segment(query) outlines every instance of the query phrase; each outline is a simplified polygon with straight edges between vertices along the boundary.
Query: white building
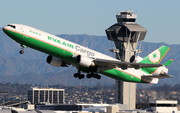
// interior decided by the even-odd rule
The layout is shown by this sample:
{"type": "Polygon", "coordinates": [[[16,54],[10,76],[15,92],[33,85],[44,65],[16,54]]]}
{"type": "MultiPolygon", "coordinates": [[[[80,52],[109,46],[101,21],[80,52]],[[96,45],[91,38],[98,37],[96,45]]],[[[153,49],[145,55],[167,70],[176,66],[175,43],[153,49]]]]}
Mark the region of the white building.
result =
{"type": "Polygon", "coordinates": [[[63,104],[64,102],[64,94],[65,90],[64,89],[60,89],[46,88],[39,88],[35,87],[28,90],[28,101],[30,101],[32,105],[33,104],[45,103],[58,104],[63,104]]]}
{"type": "Polygon", "coordinates": [[[153,112],[164,113],[180,113],[177,109],[177,102],[178,104],[177,100],[156,100],[154,101],[150,101],[149,105],[151,109],[153,112]]]}

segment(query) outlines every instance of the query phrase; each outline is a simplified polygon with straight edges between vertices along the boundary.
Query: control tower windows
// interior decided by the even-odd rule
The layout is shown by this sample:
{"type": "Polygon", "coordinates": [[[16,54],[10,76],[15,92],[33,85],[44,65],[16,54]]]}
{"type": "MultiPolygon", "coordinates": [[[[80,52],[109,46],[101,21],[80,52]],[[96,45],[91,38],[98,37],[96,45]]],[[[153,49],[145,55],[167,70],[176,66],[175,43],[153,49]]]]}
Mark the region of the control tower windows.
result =
{"type": "Polygon", "coordinates": [[[135,22],[136,19],[132,19],[124,18],[118,18],[118,22],[135,22]]]}

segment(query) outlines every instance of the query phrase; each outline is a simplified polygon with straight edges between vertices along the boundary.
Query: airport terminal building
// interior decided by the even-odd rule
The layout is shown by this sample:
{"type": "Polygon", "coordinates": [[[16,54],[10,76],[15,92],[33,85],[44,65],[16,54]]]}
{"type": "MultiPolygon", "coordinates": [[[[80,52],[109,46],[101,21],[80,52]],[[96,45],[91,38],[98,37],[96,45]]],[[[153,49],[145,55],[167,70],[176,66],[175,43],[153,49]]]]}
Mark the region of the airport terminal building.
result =
{"type": "Polygon", "coordinates": [[[42,88],[32,87],[32,88],[28,90],[28,101],[30,101],[32,105],[33,104],[47,103],[54,104],[63,104],[65,100],[64,99],[64,94],[65,90],[64,89],[60,89],[46,88],[42,88]]]}

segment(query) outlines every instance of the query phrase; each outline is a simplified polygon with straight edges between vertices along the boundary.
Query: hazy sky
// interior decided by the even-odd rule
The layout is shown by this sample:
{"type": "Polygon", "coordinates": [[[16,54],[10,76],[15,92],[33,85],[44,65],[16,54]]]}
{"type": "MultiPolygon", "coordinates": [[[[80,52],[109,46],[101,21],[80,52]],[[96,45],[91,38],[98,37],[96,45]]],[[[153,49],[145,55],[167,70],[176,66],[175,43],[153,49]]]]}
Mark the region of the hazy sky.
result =
{"type": "Polygon", "coordinates": [[[180,44],[180,35],[179,37],[180,29],[180,0],[1,0],[0,5],[0,28],[10,23],[16,23],[28,25],[47,32],[51,33],[55,35],[60,34],[86,34],[91,35],[106,36],[105,30],[113,24],[117,22],[115,15],[119,13],[119,11],[132,9],[134,13],[137,14],[137,18],[136,23],[141,25],[148,30],[145,40],[147,42],[164,42],[170,44],[180,44]]]}

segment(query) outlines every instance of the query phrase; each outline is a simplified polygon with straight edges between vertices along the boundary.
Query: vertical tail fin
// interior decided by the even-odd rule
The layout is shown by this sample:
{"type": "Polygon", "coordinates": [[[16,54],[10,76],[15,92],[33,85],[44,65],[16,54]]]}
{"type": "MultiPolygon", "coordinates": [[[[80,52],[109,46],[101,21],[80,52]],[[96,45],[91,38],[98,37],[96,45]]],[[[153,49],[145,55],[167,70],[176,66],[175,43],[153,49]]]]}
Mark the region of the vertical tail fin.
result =
{"type": "MultiPolygon", "coordinates": [[[[166,65],[168,66],[172,61],[173,60],[169,60],[169,61],[165,63],[165,66],[158,67],[146,68],[142,68],[141,70],[148,74],[150,75],[148,76],[146,75],[141,77],[143,78],[144,76],[144,79],[145,79],[151,83],[153,83],[157,84],[159,79],[159,78],[163,78],[172,77],[170,76],[169,76],[165,73],[168,73],[168,69],[165,67],[166,65]],[[153,74],[157,76],[153,76],[150,74],[153,74]]],[[[170,47],[164,46],[164,45],[162,46],[151,53],[145,57],[143,59],[140,63],[156,64],[159,64],[164,57],[167,53],[169,51],[170,47]]]]}
{"type": "Polygon", "coordinates": [[[164,45],[162,46],[151,53],[145,57],[143,59],[140,63],[157,64],[159,64],[169,50],[171,48],[169,47],[168,47],[164,45]]]}
{"type": "MultiPolygon", "coordinates": [[[[159,64],[164,57],[167,53],[169,51],[170,47],[164,46],[164,45],[162,46],[151,53],[145,57],[143,59],[140,63],[157,64],[159,64]]],[[[167,73],[168,71],[168,69],[166,67],[162,68],[161,67],[157,68],[158,67],[154,67],[150,68],[142,68],[142,70],[146,72],[148,74],[150,74],[159,75],[163,73],[167,73]]]]}

